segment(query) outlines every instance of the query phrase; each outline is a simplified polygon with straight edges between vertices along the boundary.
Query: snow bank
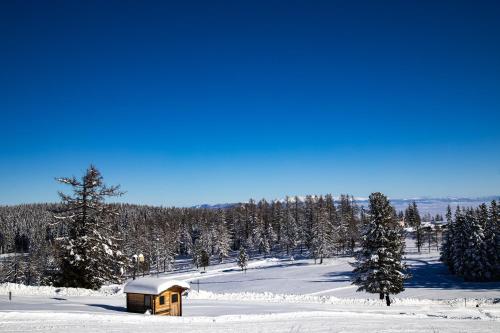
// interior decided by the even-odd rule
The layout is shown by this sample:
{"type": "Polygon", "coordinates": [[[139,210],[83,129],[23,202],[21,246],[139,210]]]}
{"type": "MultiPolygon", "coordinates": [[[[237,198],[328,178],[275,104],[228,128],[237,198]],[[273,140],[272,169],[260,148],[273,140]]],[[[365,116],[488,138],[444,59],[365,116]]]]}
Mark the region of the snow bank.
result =
{"type": "Polygon", "coordinates": [[[70,288],[46,286],[29,286],[20,284],[8,283],[2,283],[0,286],[0,295],[7,295],[10,291],[14,295],[19,295],[34,296],[36,295],[51,296],[109,296],[118,295],[123,293],[123,285],[114,285],[104,286],[98,290],[94,290],[82,288],[70,288]]]}
{"type": "Polygon", "coordinates": [[[3,331],[50,332],[70,332],[74,333],[101,332],[118,332],[175,331],[188,333],[201,332],[209,333],[222,332],[235,332],[242,333],[267,332],[286,333],[295,332],[353,332],[357,333],[376,332],[482,332],[498,332],[500,322],[487,320],[454,320],[439,318],[432,318],[418,314],[414,315],[402,314],[382,314],[351,312],[329,312],[315,311],[252,315],[238,315],[213,317],[146,316],[126,314],[71,313],[35,312],[18,311],[20,312],[0,312],[0,319],[3,331]]]}
{"type": "MultiPolygon", "coordinates": [[[[340,305],[369,305],[386,307],[385,300],[373,299],[345,298],[339,298],[332,296],[298,295],[294,294],[276,294],[268,292],[262,293],[242,292],[244,293],[224,293],[218,294],[207,291],[200,290],[199,292],[195,291],[191,291],[188,295],[188,299],[212,300],[235,301],[252,301],[278,303],[312,303],[340,305]]],[[[463,306],[464,299],[440,300],[436,300],[412,298],[391,298],[393,304],[402,305],[436,305],[463,306]]],[[[474,306],[478,304],[495,304],[500,302],[500,299],[467,299],[468,306],[474,306]]]]}

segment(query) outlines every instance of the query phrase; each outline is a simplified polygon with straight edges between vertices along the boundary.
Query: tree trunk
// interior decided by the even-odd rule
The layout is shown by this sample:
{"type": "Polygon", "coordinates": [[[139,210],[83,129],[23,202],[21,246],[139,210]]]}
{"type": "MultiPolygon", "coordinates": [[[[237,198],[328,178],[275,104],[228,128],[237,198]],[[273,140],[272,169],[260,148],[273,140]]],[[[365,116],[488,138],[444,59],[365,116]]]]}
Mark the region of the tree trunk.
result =
{"type": "Polygon", "coordinates": [[[416,239],[417,245],[416,243],[418,252],[419,253],[422,251],[420,250],[421,246],[421,233],[420,228],[417,224],[416,231],[416,239]]]}
{"type": "Polygon", "coordinates": [[[389,306],[391,305],[391,300],[390,302],[389,294],[386,294],[385,298],[386,302],[386,305],[389,306]]]}
{"type": "Polygon", "coordinates": [[[384,293],[380,293],[379,296],[382,301],[384,298],[384,293]]]}

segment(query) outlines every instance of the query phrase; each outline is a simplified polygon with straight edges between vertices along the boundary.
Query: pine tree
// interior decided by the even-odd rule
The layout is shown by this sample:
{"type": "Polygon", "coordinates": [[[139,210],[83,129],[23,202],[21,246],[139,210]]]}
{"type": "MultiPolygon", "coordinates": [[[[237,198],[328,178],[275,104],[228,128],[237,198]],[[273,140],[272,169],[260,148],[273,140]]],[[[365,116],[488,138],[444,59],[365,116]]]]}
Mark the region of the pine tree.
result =
{"type": "Polygon", "coordinates": [[[312,241],[314,236],[313,233],[313,228],[315,217],[314,206],[315,206],[313,197],[311,195],[307,195],[305,199],[304,208],[304,230],[305,244],[308,249],[311,249],[312,245],[312,241]]]}
{"type": "Polygon", "coordinates": [[[227,257],[229,252],[230,246],[230,237],[226,223],[225,212],[219,209],[217,212],[216,221],[215,231],[216,236],[214,241],[215,245],[215,252],[221,262],[227,257]]]}
{"type": "Polygon", "coordinates": [[[448,267],[451,272],[469,281],[483,281],[498,280],[500,276],[498,273],[498,255],[500,248],[496,242],[495,231],[495,227],[498,233],[498,215],[495,201],[493,201],[489,210],[485,204],[480,205],[476,210],[470,209],[462,210],[458,206],[455,215],[455,220],[451,222],[451,212],[449,209],[447,214],[448,226],[448,231],[445,236],[445,241],[442,247],[442,252],[441,259],[448,267]]]}
{"type": "Polygon", "coordinates": [[[490,265],[492,266],[493,275],[492,280],[500,280],[500,211],[496,201],[494,199],[491,203],[489,210],[487,222],[485,226],[484,235],[485,246],[490,265]]]}
{"type": "Polygon", "coordinates": [[[465,219],[465,216],[460,208],[461,207],[457,207],[455,214],[455,221],[454,223],[451,256],[452,272],[460,276],[464,276],[466,268],[464,265],[463,257],[466,250],[468,246],[468,238],[465,219]]]}
{"type": "Polygon", "coordinates": [[[466,242],[466,247],[462,259],[464,269],[463,270],[464,278],[469,281],[483,281],[491,279],[493,274],[492,271],[493,267],[489,264],[486,248],[484,241],[484,236],[482,224],[479,217],[475,214],[473,210],[470,209],[466,211],[464,223],[465,233],[467,237],[466,242]]]}
{"type": "Polygon", "coordinates": [[[446,264],[451,272],[453,269],[452,250],[454,235],[453,237],[454,229],[454,225],[452,217],[451,207],[448,205],[447,209],[446,218],[447,222],[446,226],[446,230],[442,244],[441,249],[441,256],[440,260],[446,264]]]}
{"type": "Polygon", "coordinates": [[[421,218],[415,201],[413,201],[408,207],[405,212],[405,221],[407,225],[415,229],[416,246],[419,253],[420,253],[423,242],[423,235],[421,225],[421,218]]]}
{"type": "Polygon", "coordinates": [[[207,266],[211,265],[210,264],[210,256],[206,250],[201,250],[200,256],[199,259],[199,263],[202,268],[203,266],[203,270],[205,271],[207,266]]]}
{"type": "Polygon", "coordinates": [[[292,209],[292,204],[291,206],[288,196],[285,203],[285,208],[281,230],[282,234],[281,237],[282,247],[286,248],[286,253],[289,254],[291,250],[293,250],[297,244],[297,238],[298,234],[297,225],[292,209]]]}
{"type": "Polygon", "coordinates": [[[300,253],[302,254],[303,249],[307,241],[307,228],[305,224],[303,204],[298,196],[294,196],[294,205],[293,209],[294,219],[296,224],[297,230],[297,242],[300,246],[300,253]]]}
{"type": "Polygon", "coordinates": [[[244,247],[241,247],[240,249],[238,258],[237,263],[240,268],[246,273],[246,271],[248,264],[248,256],[244,247]]]}
{"type": "Polygon", "coordinates": [[[60,273],[55,282],[60,286],[98,289],[105,283],[109,282],[118,283],[121,279],[121,274],[126,264],[126,259],[119,249],[119,241],[113,218],[117,216],[116,208],[104,202],[105,198],[121,195],[118,185],[109,187],[103,184],[103,179],[99,171],[91,165],[81,180],[74,178],[58,178],[59,183],[71,185],[73,192],[73,196],[60,192],[61,202],[61,208],[57,210],[54,216],[57,221],[64,222],[68,232],[58,245],[61,258],[60,273]]]}
{"type": "Polygon", "coordinates": [[[347,246],[353,253],[355,242],[355,238],[357,238],[359,234],[355,213],[356,214],[353,204],[352,198],[347,195],[341,194],[339,201],[339,227],[337,228],[337,232],[339,236],[340,246],[344,252],[347,246]]]}
{"type": "Polygon", "coordinates": [[[323,262],[323,258],[330,254],[333,241],[332,240],[332,226],[330,222],[328,209],[322,197],[320,197],[318,203],[317,216],[314,221],[313,230],[313,236],[311,250],[315,262],[318,257],[321,265],[323,262]]]}
{"type": "Polygon", "coordinates": [[[198,269],[201,265],[201,254],[203,250],[202,249],[199,244],[199,242],[195,242],[192,255],[192,262],[194,266],[198,269]]]}
{"type": "Polygon", "coordinates": [[[263,250],[265,254],[269,254],[273,249],[273,245],[276,239],[276,234],[273,228],[272,219],[272,215],[270,211],[270,206],[265,200],[261,200],[259,205],[260,211],[259,215],[261,220],[263,224],[263,250]]]}
{"type": "Polygon", "coordinates": [[[366,291],[370,293],[378,293],[382,299],[385,295],[388,307],[390,304],[389,294],[396,294],[404,290],[403,281],[408,278],[406,271],[406,267],[402,262],[402,257],[404,249],[404,243],[402,239],[402,228],[395,219],[394,210],[386,197],[382,194],[377,192],[370,195],[369,202],[369,223],[363,226],[363,233],[361,245],[363,247],[357,252],[356,261],[353,265],[355,267],[353,284],[358,285],[358,291],[366,291]]]}

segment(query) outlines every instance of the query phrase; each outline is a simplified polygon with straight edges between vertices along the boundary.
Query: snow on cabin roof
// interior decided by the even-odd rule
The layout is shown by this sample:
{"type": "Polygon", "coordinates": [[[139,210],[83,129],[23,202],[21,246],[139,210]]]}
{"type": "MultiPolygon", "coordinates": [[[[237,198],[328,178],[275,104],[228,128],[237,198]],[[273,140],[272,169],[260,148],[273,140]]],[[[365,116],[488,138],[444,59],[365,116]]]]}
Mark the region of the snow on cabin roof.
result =
{"type": "Polygon", "coordinates": [[[127,283],[124,288],[124,293],[135,293],[144,294],[157,295],[161,293],[166,290],[176,286],[180,287],[184,289],[190,289],[190,285],[186,282],[177,280],[172,280],[161,278],[141,278],[139,279],[133,280],[127,283]]]}

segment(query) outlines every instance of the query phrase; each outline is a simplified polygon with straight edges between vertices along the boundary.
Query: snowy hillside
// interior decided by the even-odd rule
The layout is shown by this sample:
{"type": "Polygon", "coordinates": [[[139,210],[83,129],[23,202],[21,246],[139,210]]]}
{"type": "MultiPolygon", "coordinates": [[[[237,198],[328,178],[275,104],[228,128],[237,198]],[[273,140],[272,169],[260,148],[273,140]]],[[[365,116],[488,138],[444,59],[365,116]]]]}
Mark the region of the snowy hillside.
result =
{"type": "Polygon", "coordinates": [[[95,292],[82,289],[43,287],[31,287],[8,284],[0,285],[0,331],[5,332],[35,330],[45,332],[102,332],[117,331],[124,332],[148,329],[159,329],[163,331],[204,332],[257,332],[304,332],[344,331],[355,332],[380,331],[433,332],[494,332],[500,330],[500,283],[469,283],[449,274],[439,261],[437,251],[419,254],[410,246],[406,260],[414,277],[405,284],[406,290],[395,298],[392,306],[388,307],[373,294],[359,293],[350,283],[352,257],[344,257],[326,260],[321,266],[308,259],[294,260],[290,258],[262,258],[250,262],[247,272],[243,272],[233,263],[209,267],[205,273],[194,271],[164,274],[169,277],[190,282],[192,290],[184,300],[184,317],[178,318],[137,315],[125,312],[125,298],[120,285],[106,286],[95,292]],[[9,290],[13,293],[12,301],[7,300],[9,290]]]}

